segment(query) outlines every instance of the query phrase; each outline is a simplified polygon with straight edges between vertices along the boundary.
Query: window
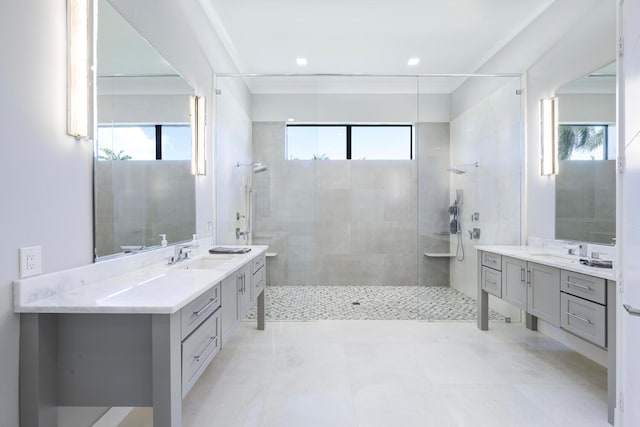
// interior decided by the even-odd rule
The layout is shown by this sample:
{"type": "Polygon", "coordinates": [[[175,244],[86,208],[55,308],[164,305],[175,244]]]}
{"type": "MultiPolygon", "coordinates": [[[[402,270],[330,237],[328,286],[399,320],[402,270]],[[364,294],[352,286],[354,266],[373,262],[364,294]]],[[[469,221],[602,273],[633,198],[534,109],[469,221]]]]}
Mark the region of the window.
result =
{"type": "Polygon", "coordinates": [[[412,160],[412,125],[308,125],[287,125],[287,160],[343,160],[348,159],[365,160],[412,160]]]}
{"type": "Polygon", "coordinates": [[[97,138],[98,160],[191,160],[191,129],[189,125],[99,125],[97,138]]]}
{"type": "Polygon", "coordinates": [[[560,160],[606,160],[611,158],[615,158],[615,144],[610,144],[610,126],[604,125],[567,124],[565,125],[559,125],[558,146],[558,154],[560,160]]]}

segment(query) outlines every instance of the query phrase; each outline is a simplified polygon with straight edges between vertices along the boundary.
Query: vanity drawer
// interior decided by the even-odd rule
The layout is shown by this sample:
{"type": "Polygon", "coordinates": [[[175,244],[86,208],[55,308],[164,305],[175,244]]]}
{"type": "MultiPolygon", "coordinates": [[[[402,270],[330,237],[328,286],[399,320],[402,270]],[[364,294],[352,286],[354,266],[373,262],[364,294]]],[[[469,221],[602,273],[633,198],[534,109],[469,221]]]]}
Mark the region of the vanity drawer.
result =
{"type": "Polygon", "coordinates": [[[182,339],[184,339],[193,331],[212,313],[220,306],[220,284],[218,283],[203,294],[185,306],[181,311],[181,325],[182,339]]]}
{"type": "Polygon", "coordinates": [[[254,274],[259,270],[265,266],[265,257],[264,253],[253,260],[252,267],[252,274],[254,274]]]}
{"type": "Polygon", "coordinates": [[[482,267],[481,286],[483,290],[500,298],[502,298],[502,279],[501,272],[487,267],[482,267]]]}
{"type": "Polygon", "coordinates": [[[561,293],[561,327],[566,330],[590,342],[602,347],[606,347],[606,307],[565,293],[561,293]]]}
{"type": "Polygon", "coordinates": [[[204,321],[182,344],[182,396],[185,396],[220,349],[220,311],[218,310],[204,321]]]}
{"type": "Polygon", "coordinates": [[[561,291],[604,305],[606,304],[606,284],[604,279],[564,270],[561,270],[561,291]]]}
{"type": "Polygon", "coordinates": [[[255,302],[257,297],[264,289],[266,282],[266,268],[261,268],[255,272],[252,276],[251,297],[251,302],[255,302]]]}
{"type": "Polygon", "coordinates": [[[485,252],[483,250],[482,255],[482,265],[485,266],[498,270],[501,270],[502,261],[501,259],[501,255],[493,254],[495,253],[485,252]]]}

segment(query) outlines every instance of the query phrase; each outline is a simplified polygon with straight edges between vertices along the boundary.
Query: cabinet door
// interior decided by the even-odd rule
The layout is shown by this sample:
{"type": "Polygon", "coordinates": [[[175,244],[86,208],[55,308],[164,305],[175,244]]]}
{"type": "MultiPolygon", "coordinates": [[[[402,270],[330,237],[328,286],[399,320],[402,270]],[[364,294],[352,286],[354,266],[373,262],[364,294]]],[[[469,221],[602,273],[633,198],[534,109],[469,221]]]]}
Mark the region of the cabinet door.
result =
{"type": "Polygon", "coordinates": [[[558,327],[560,326],[560,269],[539,264],[533,263],[528,263],[527,312],[558,327]]]}
{"type": "Polygon", "coordinates": [[[239,321],[238,310],[238,301],[239,297],[238,286],[237,273],[235,273],[224,279],[221,283],[221,325],[223,344],[225,343],[227,338],[239,321]]]}
{"type": "Polygon", "coordinates": [[[506,257],[502,257],[502,299],[518,307],[523,310],[526,308],[526,298],[527,294],[526,279],[526,275],[527,265],[526,261],[514,258],[506,257]]]}
{"type": "Polygon", "coordinates": [[[238,304],[238,320],[245,318],[249,311],[251,304],[251,267],[249,263],[246,266],[240,269],[237,273],[238,304]]]}

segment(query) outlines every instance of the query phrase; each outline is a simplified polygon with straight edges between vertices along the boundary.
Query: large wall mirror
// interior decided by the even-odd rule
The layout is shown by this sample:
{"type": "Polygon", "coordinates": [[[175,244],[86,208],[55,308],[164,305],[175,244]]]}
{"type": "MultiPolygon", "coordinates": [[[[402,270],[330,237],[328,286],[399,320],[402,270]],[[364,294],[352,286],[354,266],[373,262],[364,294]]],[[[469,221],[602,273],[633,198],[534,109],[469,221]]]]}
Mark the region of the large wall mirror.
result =
{"type": "Polygon", "coordinates": [[[559,103],[559,172],[556,178],[556,202],[555,233],[557,239],[582,241],[609,244],[615,243],[616,156],[617,140],[616,135],[616,86],[615,63],[612,63],[560,88],[556,93],[559,103]]]}
{"type": "Polygon", "coordinates": [[[97,77],[97,128],[94,181],[95,201],[94,211],[95,253],[96,260],[160,246],[164,233],[169,244],[190,239],[195,232],[195,179],[191,172],[191,158],[190,97],[195,92],[165,59],[157,53],[135,29],[117,12],[107,0],[98,0],[97,77]]]}

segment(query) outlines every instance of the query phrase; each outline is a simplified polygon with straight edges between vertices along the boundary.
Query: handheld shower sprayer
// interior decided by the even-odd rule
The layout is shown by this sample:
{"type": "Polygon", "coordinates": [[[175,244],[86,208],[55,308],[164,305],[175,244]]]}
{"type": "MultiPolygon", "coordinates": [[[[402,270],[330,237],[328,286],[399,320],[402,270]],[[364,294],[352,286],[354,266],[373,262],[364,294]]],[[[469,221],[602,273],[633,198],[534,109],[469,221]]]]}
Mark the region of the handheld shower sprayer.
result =
{"type": "Polygon", "coordinates": [[[463,189],[456,189],[456,198],[452,205],[448,209],[448,213],[453,216],[452,220],[450,222],[450,234],[457,236],[457,240],[456,259],[461,262],[464,258],[464,250],[462,240],[462,229],[461,224],[459,218],[461,212],[461,208],[463,195],[463,189]]]}

